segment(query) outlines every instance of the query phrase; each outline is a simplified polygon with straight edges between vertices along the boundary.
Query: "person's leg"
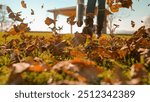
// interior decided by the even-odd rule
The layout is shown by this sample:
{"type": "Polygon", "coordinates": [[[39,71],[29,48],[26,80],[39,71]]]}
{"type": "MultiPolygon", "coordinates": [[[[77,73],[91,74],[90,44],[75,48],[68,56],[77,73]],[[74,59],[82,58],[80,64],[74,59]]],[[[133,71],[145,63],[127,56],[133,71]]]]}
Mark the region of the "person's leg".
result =
{"type": "Polygon", "coordinates": [[[88,35],[92,36],[93,30],[93,23],[95,8],[96,4],[96,0],[88,0],[87,4],[86,13],[85,26],[86,27],[84,27],[82,32],[85,34],[90,34],[88,35]]]}
{"type": "Polygon", "coordinates": [[[96,4],[96,0],[88,0],[87,4],[86,13],[86,17],[85,22],[86,26],[94,27],[93,26],[93,21],[95,9],[96,4]]]}
{"type": "Polygon", "coordinates": [[[98,0],[88,0],[87,4],[86,13],[86,14],[93,13],[94,13],[95,9],[96,1],[98,0]]]}
{"type": "Polygon", "coordinates": [[[100,37],[101,36],[101,32],[103,28],[103,24],[105,20],[105,0],[98,0],[98,9],[97,22],[97,36],[100,37]]]}

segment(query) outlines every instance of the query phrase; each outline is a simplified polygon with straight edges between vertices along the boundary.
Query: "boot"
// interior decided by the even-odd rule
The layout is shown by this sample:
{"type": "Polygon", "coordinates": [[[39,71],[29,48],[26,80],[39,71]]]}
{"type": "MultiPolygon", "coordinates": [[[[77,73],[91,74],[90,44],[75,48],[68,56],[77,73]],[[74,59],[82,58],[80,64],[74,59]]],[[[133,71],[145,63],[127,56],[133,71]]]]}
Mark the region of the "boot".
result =
{"type": "Polygon", "coordinates": [[[98,40],[101,36],[102,32],[101,32],[103,27],[101,27],[97,26],[96,37],[98,40]]]}
{"type": "Polygon", "coordinates": [[[84,22],[85,22],[85,26],[82,31],[83,34],[86,34],[90,36],[91,37],[92,37],[93,31],[93,18],[95,17],[91,16],[87,16],[84,22]]]}

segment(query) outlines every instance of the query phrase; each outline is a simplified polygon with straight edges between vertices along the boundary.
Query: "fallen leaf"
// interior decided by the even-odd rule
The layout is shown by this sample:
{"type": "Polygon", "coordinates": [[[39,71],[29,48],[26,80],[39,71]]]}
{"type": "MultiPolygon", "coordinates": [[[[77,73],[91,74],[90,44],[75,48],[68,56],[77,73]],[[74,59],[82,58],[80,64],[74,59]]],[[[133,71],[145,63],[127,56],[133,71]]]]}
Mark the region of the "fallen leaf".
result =
{"type": "Polygon", "coordinates": [[[146,73],[144,69],[145,67],[143,64],[139,63],[132,65],[131,68],[130,76],[133,77],[140,77],[144,76],[145,72],[146,73]]]}
{"type": "Polygon", "coordinates": [[[88,85],[86,83],[78,81],[74,81],[62,80],[64,81],[60,81],[52,83],[48,83],[48,84],[53,85],[88,85]]]}
{"type": "Polygon", "coordinates": [[[82,34],[78,33],[76,33],[74,37],[71,41],[71,44],[74,46],[84,45],[86,41],[86,36],[82,34]]]}
{"type": "Polygon", "coordinates": [[[28,69],[28,71],[37,72],[43,72],[44,71],[44,67],[43,69],[42,65],[38,64],[39,65],[31,65],[28,69]]]}
{"type": "Polygon", "coordinates": [[[30,67],[30,64],[22,62],[23,63],[16,63],[12,65],[15,69],[14,68],[14,73],[20,73],[24,71],[30,67]]]}
{"type": "Polygon", "coordinates": [[[108,15],[113,14],[107,9],[105,9],[105,13],[107,17],[108,15]]]}
{"type": "Polygon", "coordinates": [[[18,33],[20,31],[18,27],[19,26],[13,25],[15,32],[18,33]]]}
{"type": "Polygon", "coordinates": [[[77,79],[82,82],[87,82],[92,83],[93,81],[93,83],[97,81],[98,77],[98,73],[99,75],[102,71],[102,69],[101,68],[97,68],[94,63],[95,62],[84,60],[86,61],[79,59],[73,59],[75,60],[68,61],[64,61],[57,63],[59,64],[54,65],[52,69],[58,71],[63,71],[67,74],[77,79]]]}
{"type": "Polygon", "coordinates": [[[127,81],[127,84],[130,85],[136,85],[140,84],[141,80],[140,78],[135,78],[129,81],[127,81]]]}

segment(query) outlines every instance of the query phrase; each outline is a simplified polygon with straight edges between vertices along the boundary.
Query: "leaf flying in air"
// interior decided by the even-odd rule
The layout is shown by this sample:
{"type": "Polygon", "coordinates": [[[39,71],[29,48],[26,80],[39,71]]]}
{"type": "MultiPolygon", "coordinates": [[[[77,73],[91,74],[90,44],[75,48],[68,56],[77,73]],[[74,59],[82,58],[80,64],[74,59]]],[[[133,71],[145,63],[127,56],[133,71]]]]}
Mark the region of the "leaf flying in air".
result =
{"type": "Polygon", "coordinates": [[[135,25],[135,22],[133,21],[131,21],[131,25],[134,29],[135,25]]]}
{"type": "Polygon", "coordinates": [[[141,24],[142,23],[145,21],[141,20],[141,24]]]}
{"type": "Polygon", "coordinates": [[[118,28],[119,26],[120,25],[114,24],[114,26],[118,28]]]}
{"type": "Polygon", "coordinates": [[[11,13],[12,11],[8,5],[7,8],[6,8],[8,13],[11,13]]]}
{"type": "Polygon", "coordinates": [[[120,18],[119,21],[122,21],[120,18]]]}
{"type": "Polygon", "coordinates": [[[48,17],[47,17],[45,21],[45,24],[49,26],[50,25],[55,22],[54,20],[48,17]]]}
{"type": "Polygon", "coordinates": [[[31,15],[34,15],[34,11],[35,10],[31,9],[31,15]]]}
{"type": "Polygon", "coordinates": [[[44,4],[40,7],[43,9],[44,8],[44,4]]]}
{"type": "Polygon", "coordinates": [[[21,4],[23,8],[27,8],[26,4],[24,0],[22,0],[21,3],[21,4]]]}

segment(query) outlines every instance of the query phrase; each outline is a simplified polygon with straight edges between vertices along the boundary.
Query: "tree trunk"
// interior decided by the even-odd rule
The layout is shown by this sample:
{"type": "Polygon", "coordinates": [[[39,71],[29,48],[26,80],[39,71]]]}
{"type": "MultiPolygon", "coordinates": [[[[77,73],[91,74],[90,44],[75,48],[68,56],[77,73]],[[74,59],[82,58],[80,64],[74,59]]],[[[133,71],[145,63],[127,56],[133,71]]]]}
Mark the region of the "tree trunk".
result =
{"type": "Polygon", "coordinates": [[[73,25],[71,23],[70,25],[71,29],[70,27],[71,33],[72,35],[73,33],[73,25]]]}

